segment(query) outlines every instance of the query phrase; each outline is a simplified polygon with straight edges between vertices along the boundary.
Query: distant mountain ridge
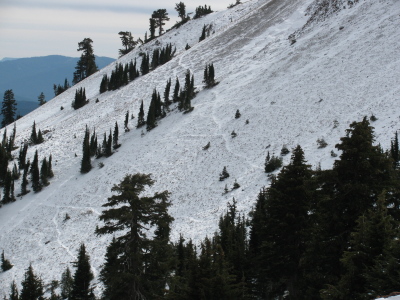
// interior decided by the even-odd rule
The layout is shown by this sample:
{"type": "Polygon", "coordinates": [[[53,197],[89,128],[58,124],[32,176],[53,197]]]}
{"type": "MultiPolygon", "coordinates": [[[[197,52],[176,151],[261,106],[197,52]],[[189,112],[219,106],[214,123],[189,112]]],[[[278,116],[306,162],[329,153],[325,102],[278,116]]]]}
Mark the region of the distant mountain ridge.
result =
{"type": "MultiPolygon", "coordinates": [[[[37,103],[37,99],[41,92],[45,93],[46,101],[50,100],[54,97],[53,84],[64,84],[66,77],[71,84],[76,64],[79,59],[78,57],[69,57],[58,55],[49,55],[49,56],[25,58],[3,58],[0,62],[0,95],[2,100],[5,91],[9,89],[13,90],[17,104],[18,113],[24,115],[31,111],[36,107],[28,102],[37,103]]],[[[100,70],[116,60],[108,57],[100,57],[96,56],[96,64],[100,70]]]]}

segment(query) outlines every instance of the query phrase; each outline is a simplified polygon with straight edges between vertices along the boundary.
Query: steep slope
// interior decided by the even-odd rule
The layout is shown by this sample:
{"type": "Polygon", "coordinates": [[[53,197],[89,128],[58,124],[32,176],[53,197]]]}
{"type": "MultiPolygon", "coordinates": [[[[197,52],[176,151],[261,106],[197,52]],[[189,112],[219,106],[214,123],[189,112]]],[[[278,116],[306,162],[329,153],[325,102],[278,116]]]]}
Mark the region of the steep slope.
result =
{"type": "Polygon", "coordinates": [[[305,24],[309,18],[303,14],[311,1],[278,0],[262,1],[252,0],[229,10],[219,12],[194,20],[121,58],[118,62],[125,63],[137,57],[140,65],[139,54],[169,43],[177,46],[177,53],[173,60],[116,91],[99,94],[99,85],[104,73],[110,74],[116,64],[109,65],[75,87],[85,87],[90,103],[75,112],[71,106],[76,88],[71,89],[17,122],[18,144],[29,137],[33,120],[41,130],[50,130],[45,136],[45,143],[29,148],[28,155],[31,159],[37,148],[40,158],[53,154],[55,176],[48,187],[36,194],[31,193],[0,209],[0,245],[14,266],[9,272],[0,274],[1,289],[6,291],[13,278],[19,283],[30,261],[46,282],[59,277],[62,270],[74,260],[80,243],[85,242],[96,276],[101,266],[108,237],[95,237],[94,232],[105,199],[111,195],[111,187],[129,173],[152,173],[157,182],[149,193],[166,189],[171,192],[174,240],[181,233],[196,240],[215,232],[220,215],[233,196],[238,202],[238,208],[246,213],[250,210],[260,188],[269,182],[263,170],[266,152],[278,154],[285,143],[289,149],[299,144],[303,147],[307,158],[312,165],[330,168],[334,160],[329,154],[350,123],[363,117],[374,115],[377,141],[386,149],[395,130],[400,128],[399,113],[394,108],[399,99],[400,84],[399,31],[397,27],[400,7],[395,0],[379,1],[362,1],[351,9],[341,10],[324,21],[313,22],[292,46],[287,37],[305,24]],[[187,69],[194,73],[195,84],[199,92],[192,104],[195,108],[189,115],[173,110],[151,132],[133,129],[137,119],[130,120],[131,131],[120,135],[121,147],[110,158],[93,160],[94,169],[84,176],[79,173],[85,125],[96,129],[100,139],[118,121],[121,133],[126,110],[137,116],[141,100],[144,100],[146,113],[154,87],[162,94],[168,79],[178,77],[182,84],[187,69]],[[214,62],[218,86],[204,91],[202,81],[205,64],[214,62]],[[212,24],[212,35],[201,43],[197,43],[203,24],[212,24]],[[225,165],[231,175],[227,181],[219,182],[218,176],[225,165]],[[230,188],[236,178],[241,188],[223,195],[225,184],[230,188]],[[324,138],[329,145],[323,149],[318,149],[317,138],[324,138]],[[241,119],[233,118],[237,109],[242,113],[241,119]],[[207,151],[201,150],[209,141],[211,146],[207,151]],[[230,137],[233,130],[238,134],[236,138],[230,137]],[[193,47],[184,52],[186,43],[193,47]],[[103,168],[96,167],[99,162],[105,163],[103,168]]]}

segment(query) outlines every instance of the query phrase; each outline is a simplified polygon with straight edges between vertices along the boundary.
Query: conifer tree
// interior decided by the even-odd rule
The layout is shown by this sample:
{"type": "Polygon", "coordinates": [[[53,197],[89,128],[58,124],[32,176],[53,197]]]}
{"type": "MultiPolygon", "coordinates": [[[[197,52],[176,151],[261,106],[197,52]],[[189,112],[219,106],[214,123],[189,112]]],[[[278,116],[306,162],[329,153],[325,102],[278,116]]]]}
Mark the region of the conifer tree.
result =
{"type": "Polygon", "coordinates": [[[32,163],[30,171],[31,175],[32,188],[34,192],[38,192],[42,189],[42,185],[40,181],[40,175],[38,163],[38,154],[37,149],[35,152],[34,159],[32,163]]]}
{"type": "Polygon", "coordinates": [[[199,42],[203,41],[204,39],[205,41],[206,35],[206,25],[204,24],[201,35],[199,39],[199,42]]]}
{"type": "Polygon", "coordinates": [[[86,253],[86,249],[84,244],[82,243],[79,249],[78,254],[77,260],[74,264],[76,269],[75,273],[73,277],[73,282],[71,294],[71,299],[75,299],[90,300],[91,298],[91,284],[90,284],[94,277],[91,270],[90,261],[89,255],[86,253]]]}
{"type": "Polygon", "coordinates": [[[222,181],[229,177],[230,176],[228,172],[227,171],[226,166],[224,166],[223,171],[220,173],[219,180],[222,181]]]}
{"type": "Polygon", "coordinates": [[[20,195],[22,196],[30,192],[31,191],[27,189],[28,184],[28,180],[27,178],[30,165],[30,164],[29,160],[25,165],[25,166],[23,170],[23,174],[21,182],[21,193],[20,195]]]}
{"type": "Polygon", "coordinates": [[[50,178],[54,177],[54,174],[52,168],[52,155],[50,154],[48,162],[48,167],[47,174],[48,178],[50,178]]]}
{"type": "Polygon", "coordinates": [[[141,68],[140,67],[142,75],[147,75],[145,74],[149,73],[149,55],[145,53],[144,53],[142,57],[141,68]]]}
{"type": "Polygon", "coordinates": [[[32,126],[32,129],[30,139],[30,143],[35,144],[33,145],[37,144],[38,140],[36,129],[36,127],[35,120],[32,126]]]}
{"type": "Polygon", "coordinates": [[[42,162],[40,173],[41,184],[44,186],[45,186],[49,185],[48,176],[48,165],[47,160],[45,157],[42,162]]]}
{"type": "Polygon", "coordinates": [[[153,40],[155,37],[156,24],[156,20],[153,18],[151,18],[149,19],[150,23],[149,28],[150,36],[148,39],[144,39],[146,40],[146,42],[153,40]]]}
{"type": "Polygon", "coordinates": [[[80,42],[78,43],[78,47],[77,51],[83,51],[79,60],[76,67],[75,66],[76,71],[74,73],[73,79],[73,83],[75,84],[96,72],[98,69],[95,62],[95,57],[92,45],[93,41],[89,38],[85,38],[80,42]]]}
{"type": "Polygon", "coordinates": [[[179,80],[180,79],[176,78],[176,81],[173,94],[173,102],[175,103],[180,101],[179,99],[180,89],[180,85],[179,80]]]}
{"type": "Polygon", "coordinates": [[[109,81],[107,75],[108,74],[104,74],[102,80],[100,84],[100,93],[103,93],[107,91],[108,89],[109,81]]]}
{"type": "Polygon", "coordinates": [[[20,296],[19,300],[44,300],[43,284],[41,279],[35,274],[34,273],[32,265],[29,265],[29,266],[26,272],[25,271],[24,279],[22,282],[22,287],[20,296]]]}
{"type": "Polygon", "coordinates": [[[125,132],[129,132],[130,130],[128,126],[129,118],[129,110],[128,110],[125,115],[124,126],[125,132]]]}
{"type": "Polygon", "coordinates": [[[37,144],[43,143],[44,139],[42,135],[40,128],[38,131],[37,138],[37,144]]]}
{"type": "Polygon", "coordinates": [[[79,88],[81,89],[77,89],[75,94],[75,98],[72,105],[75,110],[80,108],[87,104],[85,89],[86,88],[79,88]]]}
{"type": "Polygon", "coordinates": [[[3,197],[1,203],[6,204],[12,202],[13,202],[16,200],[14,196],[14,181],[12,177],[12,173],[8,170],[7,170],[4,182],[3,197]]]}
{"type": "Polygon", "coordinates": [[[396,130],[394,139],[395,140],[391,141],[391,156],[393,160],[394,169],[395,168],[397,168],[399,164],[400,158],[399,151],[399,147],[398,134],[396,130]]]}
{"type": "Polygon", "coordinates": [[[91,169],[92,168],[91,161],[91,156],[89,139],[89,135],[90,135],[88,127],[86,126],[85,134],[83,142],[82,153],[81,167],[80,172],[83,174],[88,173],[91,169]]]}
{"type": "MultiPolygon", "coordinates": [[[[118,257],[122,265],[116,270],[109,270],[102,272],[103,283],[111,282],[107,278],[116,281],[118,279],[108,277],[108,271],[119,274],[119,277],[124,279],[118,287],[112,284],[113,295],[117,295],[122,299],[144,299],[149,297],[149,295],[161,293],[152,284],[152,277],[144,271],[151,266],[145,264],[146,258],[146,254],[149,250],[150,241],[147,237],[146,233],[146,229],[162,221],[165,222],[166,210],[170,204],[168,200],[169,194],[168,190],[160,193],[156,193],[152,196],[141,197],[140,194],[144,191],[147,186],[152,186],[154,182],[150,175],[142,174],[126,175],[121,183],[113,186],[112,191],[118,194],[111,196],[103,206],[106,208],[100,216],[100,220],[104,222],[104,226],[96,229],[96,233],[101,235],[106,234],[111,234],[121,231],[122,229],[123,233],[113,241],[121,245],[110,250],[111,246],[108,249],[109,256],[114,260],[117,254],[112,251],[118,251],[118,257]]],[[[163,231],[155,235],[163,234],[164,237],[167,232],[163,231]]],[[[163,226],[163,230],[168,228],[163,226]]],[[[163,289],[165,286],[159,287],[163,289]]]]}
{"type": "Polygon", "coordinates": [[[163,31],[164,31],[163,26],[165,25],[165,21],[169,21],[170,19],[168,16],[168,11],[167,13],[166,9],[158,9],[158,10],[153,12],[152,17],[155,21],[155,28],[159,28],[159,36],[161,36],[163,31]]]}
{"type": "Polygon", "coordinates": [[[138,115],[138,120],[136,128],[139,128],[145,125],[144,114],[143,101],[142,99],[140,109],[138,115]]]}
{"type": "Polygon", "coordinates": [[[182,18],[181,19],[181,23],[183,23],[186,19],[187,18],[186,13],[186,5],[182,2],[178,2],[180,3],[176,3],[175,8],[175,9],[178,13],[178,17],[182,18]]]}
{"type": "Polygon", "coordinates": [[[111,129],[110,129],[107,141],[106,149],[105,154],[106,158],[107,157],[111,156],[113,154],[112,149],[113,141],[111,129]]]}
{"type": "Polygon", "coordinates": [[[8,259],[5,259],[4,250],[2,251],[1,260],[1,268],[3,272],[5,272],[11,269],[13,266],[8,259]]]}
{"type": "Polygon", "coordinates": [[[74,281],[74,280],[71,274],[69,267],[67,267],[61,276],[60,286],[61,292],[61,298],[64,299],[69,299],[71,298],[74,281]]]}
{"type": "Polygon", "coordinates": [[[46,103],[45,96],[43,92],[41,92],[41,93],[38,97],[39,106],[41,106],[46,103]]]}
{"type": "Polygon", "coordinates": [[[149,131],[157,126],[156,117],[156,109],[157,96],[154,97],[154,93],[151,101],[150,104],[147,116],[147,121],[146,119],[147,128],[146,126],[147,131],[149,131]]]}
{"type": "Polygon", "coordinates": [[[118,139],[119,131],[117,122],[115,122],[115,126],[113,134],[113,149],[116,149],[120,147],[122,145],[118,144],[118,139]]]}
{"type": "Polygon", "coordinates": [[[120,49],[119,50],[120,57],[128,53],[133,50],[136,46],[137,45],[137,41],[134,41],[133,37],[131,33],[132,32],[125,31],[121,31],[118,33],[120,36],[120,38],[122,42],[122,46],[126,48],[120,49]]]}
{"type": "Polygon", "coordinates": [[[91,158],[92,156],[96,155],[98,147],[97,135],[95,130],[94,129],[90,139],[90,154],[91,158]]]}
{"type": "Polygon", "coordinates": [[[164,93],[164,104],[166,107],[168,111],[169,108],[169,104],[170,106],[171,102],[169,98],[171,85],[171,80],[170,78],[167,82],[164,93]]]}
{"type": "Polygon", "coordinates": [[[1,127],[4,127],[10,124],[16,120],[15,116],[16,112],[16,108],[17,104],[12,89],[10,89],[5,91],[3,99],[1,111],[2,117],[1,127]]]}
{"type": "Polygon", "coordinates": [[[19,300],[19,295],[18,288],[14,280],[13,281],[10,286],[10,292],[8,300],[19,300]]]}

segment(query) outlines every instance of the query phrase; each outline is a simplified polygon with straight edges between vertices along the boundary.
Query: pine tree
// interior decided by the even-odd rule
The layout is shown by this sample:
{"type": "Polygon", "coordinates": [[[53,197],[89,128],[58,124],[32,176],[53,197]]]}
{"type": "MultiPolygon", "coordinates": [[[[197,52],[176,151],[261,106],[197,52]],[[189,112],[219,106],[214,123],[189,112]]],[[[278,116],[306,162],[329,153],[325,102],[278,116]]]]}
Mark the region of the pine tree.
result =
{"type": "Polygon", "coordinates": [[[170,99],[169,99],[171,84],[171,80],[170,78],[167,82],[164,93],[164,105],[166,106],[167,110],[169,110],[169,106],[171,103],[170,99]]]}
{"type": "Polygon", "coordinates": [[[43,92],[41,92],[41,93],[38,97],[39,106],[41,106],[46,103],[45,96],[43,92]]]}
{"type": "Polygon", "coordinates": [[[60,284],[61,294],[61,298],[64,299],[71,299],[72,292],[74,281],[73,277],[72,277],[70,269],[67,267],[65,271],[62,273],[61,278],[60,284]]]}
{"type": "Polygon", "coordinates": [[[44,142],[44,138],[43,137],[40,129],[38,130],[37,139],[37,144],[43,143],[44,142]]]}
{"type": "Polygon", "coordinates": [[[30,164],[29,160],[25,165],[22,178],[21,185],[21,193],[20,195],[22,196],[30,192],[31,191],[27,189],[28,184],[28,180],[27,178],[30,165],[30,164]]]}
{"type": "Polygon", "coordinates": [[[40,173],[40,177],[42,186],[45,186],[49,185],[48,176],[48,165],[47,160],[45,157],[42,162],[40,173]]]}
{"type": "Polygon", "coordinates": [[[54,174],[52,168],[52,155],[50,154],[48,162],[48,167],[47,174],[48,178],[50,178],[54,177],[54,174]]]}
{"type": "Polygon", "coordinates": [[[399,151],[399,147],[398,134],[396,130],[394,139],[395,140],[391,141],[391,156],[393,160],[394,169],[395,168],[397,168],[399,164],[400,158],[399,151]]]}
{"type": "Polygon", "coordinates": [[[117,122],[115,122],[115,126],[113,134],[113,149],[116,149],[120,147],[121,145],[122,144],[118,144],[118,139],[119,131],[117,122]]]}
{"type": "Polygon", "coordinates": [[[142,75],[145,75],[149,73],[149,55],[145,53],[142,56],[142,58],[141,67],[140,67],[142,75]]]}
{"type": "Polygon", "coordinates": [[[206,25],[204,24],[201,35],[199,39],[199,42],[203,41],[204,39],[205,41],[206,35],[206,25]]]}
{"type": "Polygon", "coordinates": [[[88,173],[91,169],[92,168],[91,161],[91,156],[89,139],[89,135],[90,135],[88,127],[86,126],[85,134],[83,142],[82,153],[82,158],[80,172],[83,174],[88,173]]]}
{"type": "Polygon", "coordinates": [[[34,192],[38,192],[41,191],[42,187],[42,185],[40,181],[40,175],[38,163],[38,154],[37,149],[35,152],[34,159],[32,163],[30,171],[31,175],[32,188],[34,192]]]}
{"type": "Polygon", "coordinates": [[[75,84],[95,73],[98,69],[95,62],[95,57],[92,45],[93,41],[89,38],[85,38],[80,42],[78,43],[78,47],[77,51],[83,51],[79,60],[77,63],[76,70],[73,75],[73,83],[75,84]]]}
{"type": "Polygon", "coordinates": [[[180,85],[179,80],[180,79],[176,78],[176,81],[173,94],[173,102],[175,103],[180,101],[179,97],[180,91],[180,85]]]}
{"type": "MultiPolygon", "coordinates": [[[[101,235],[106,234],[111,234],[122,230],[123,232],[114,243],[118,243],[121,247],[116,247],[111,252],[110,245],[108,252],[110,256],[116,257],[116,253],[109,253],[114,251],[118,251],[118,257],[122,264],[119,270],[113,270],[112,273],[118,272],[120,278],[124,279],[118,287],[111,285],[112,289],[113,295],[117,295],[122,299],[144,299],[153,294],[160,294],[159,290],[153,286],[152,276],[144,271],[146,267],[150,269],[150,265],[146,265],[146,253],[149,253],[149,249],[151,242],[147,237],[145,229],[155,224],[159,224],[168,220],[173,220],[170,218],[166,219],[167,209],[170,204],[168,200],[169,195],[168,191],[157,193],[152,196],[140,197],[140,194],[144,191],[147,186],[152,186],[154,182],[149,175],[144,174],[126,175],[121,183],[113,186],[112,191],[118,194],[111,196],[103,206],[108,209],[104,209],[99,219],[104,222],[104,226],[96,229],[96,233],[101,235]]],[[[164,238],[169,230],[164,226],[160,227],[156,225],[156,236],[162,235],[164,238]],[[157,233],[158,228],[168,230],[157,233]]],[[[110,282],[108,279],[103,277],[103,283],[110,282]]],[[[107,277],[111,280],[116,280],[116,278],[107,277]]],[[[102,272],[103,275],[108,273],[102,272]]],[[[160,288],[164,289],[165,285],[160,288]]]]}
{"type": "Polygon", "coordinates": [[[16,112],[16,108],[17,104],[12,89],[10,89],[5,91],[2,104],[1,113],[3,117],[1,123],[1,127],[4,127],[12,123],[16,120],[15,116],[16,112]]]}
{"type": "Polygon", "coordinates": [[[75,299],[90,300],[91,288],[90,282],[93,280],[94,276],[91,270],[90,261],[89,255],[86,253],[86,249],[84,244],[82,243],[79,249],[77,261],[74,264],[76,269],[75,273],[73,277],[73,284],[71,294],[71,299],[75,299]]]}
{"type": "Polygon", "coordinates": [[[138,120],[136,128],[139,128],[145,125],[144,114],[143,101],[142,99],[140,109],[138,115],[138,120]]]}
{"type": "Polygon", "coordinates": [[[235,119],[237,119],[241,117],[241,115],[239,110],[238,108],[235,114],[235,119]]]}
{"type": "Polygon", "coordinates": [[[133,50],[136,46],[137,45],[137,41],[134,41],[133,37],[131,33],[132,32],[125,31],[121,31],[118,33],[120,36],[120,38],[122,42],[122,46],[126,48],[120,49],[119,50],[120,57],[128,53],[133,50]]]}
{"type": "Polygon", "coordinates": [[[10,286],[10,292],[8,300],[18,300],[20,299],[19,296],[18,288],[15,282],[16,281],[13,281],[10,286]]]}
{"type": "Polygon", "coordinates": [[[104,74],[102,80],[100,84],[100,93],[103,93],[107,91],[108,89],[109,81],[107,75],[108,74],[104,74]]]}
{"type": "Polygon", "coordinates": [[[113,154],[112,150],[113,140],[112,136],[111,129],[110,130],[107,141],[105,152],[105,156],[108,157],[112,155],[113,154]]]}
{"type": "Polygon", "coordinates": [[[14,196],[14,181],[12,177],[12,173],[8,170],[7,170],[4,182],[3,197],[1,201],[1,203],[6,204],[12,202],[13,202],[16,200],[14,196]]]}
{"type": "Polygon", "coordinates": [[[29,144],[25,143],[21,146],[18,158],[18,164],[19,170],[23,170],[25,167],[26,162],[26,157],[28,146],[28,145],[29,144]]]}
{"type": "Polygon", "coordinates": [[[13,266],[8,259],[5,259],[4,250],[2,251],[1,260],[1,268],[3,272],[5,272],[11,269],[13,266]]]}
{"type": "Polygon", "coordinates": [[[176,3],[175,8],[175,9],[178,13],[178,17],[182,18],[181,19],[181,23],[182,23],[187,19],[185,18],[189,18],[186,15],[186,5],[182,2],[178,2],[180,3],[176,3]]]}
{"type": "Polygon", "coordinates": [[[153,12],[152,17],[155,21],[155,28],[159,28],[159,36],[161,36],[163,31],[164,31],[163,26],[165,25],[165,21],[169,21],[170,19],[168,16],[168,11],[167,13],[166,9],[158,9],[158,10],[153,12]]]}
{"type": "Polygon", "coordinates": [[[86,99],[86,97],[85,88],[81,88],[76,90],[75,97],[73,102],[72,105],[75,110],[80,108],[84,106],[84,105],[88,103],[86,99]]]}
{"type": "Polygon", "coordinates": [[[146,121],[147,126],[146,128],[148,132],[157,126],[156,117],[156,112],[157,106],[156,108],[157,102],[157,95],[154,95],[154,92],[151,100],[147,116],[147,120],[146,121]]]}
{"type": "Polygon", "coordinates": [[[43,284],[41,279],[36,275],[34,273],[32,265],[29,265],[29,266],[26,272],[25,271],[24,279],[22,282],[22,287],[20,296],[19,300],[44,300],[43,284]]]}
{"type": "Polygon", "coordinates": [[[151,18],[149,19],[150,23],[149,28],[150,36],[148,39],[144,39],[146,40],[146,42],[153,40],[155,37],[156,24],[156,20],[153,18],[151,18]]]}
{"type": "Polygon", "coordinates": [[[130,130],[128,126],[129,118],[129,110],[128,110],[125,115],[124,126],[125,132],[129,132],[130,130]]]}
{"type": "Polygon", "coordinates": [[[35,120],[32,126],[32,129],[30,139],[30,143],[34,145],[37,144],[38,140],[36,129],[36,127],[35,120]]]}
{"type": "Polygon", "coordinates": [[[219,176],[219,180],[222,181],[229,177],[230,176],[228,172],[227,171],[226,167],[225,165],[222,172],[219,176]]]}
{"type": "Polygon", "coordinates": [[[90,150],[90,156],[92,157],[97,154],[98,146],[97,135],[95,130],[94,129],[90,139],[90,146],[89,144],[90,150]]]}

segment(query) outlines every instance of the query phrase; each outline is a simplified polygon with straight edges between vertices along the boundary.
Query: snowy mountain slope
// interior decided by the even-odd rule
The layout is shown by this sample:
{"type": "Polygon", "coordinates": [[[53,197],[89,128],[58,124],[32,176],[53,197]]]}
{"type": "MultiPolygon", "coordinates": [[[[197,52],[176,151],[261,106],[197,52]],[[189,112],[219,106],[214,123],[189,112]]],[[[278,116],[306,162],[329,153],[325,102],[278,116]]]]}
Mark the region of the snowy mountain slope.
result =
{"type": "MultiPolygon", "coordinates": [[[[20,281],[30,262],[46,282],[59,278],[66,265],[74,260],[80,243],[84,242],[90,254],[94,273],[98,274],[109,237],[96,237],[94,233],[102,205],[111,194],[110,188],[130,172],[152,173],[157,182],[149,192],[169,189],[173,205],[170,211],[175,218],[172,235],[175,240],[180,234],[198,240],[215,232],[219,217],[233,197],[238,201],[238,208],[246,214],[250,209],[260,188],[268,184],[264,163],[267,150],[278,155],[284,144],[291,148],[299,144],[304,148],[306,157],[313,166],[320,164],[322,168],[330,168],[334,160],[330,153],[351,122],[360,120],[364,116],[375,115],[378,119],[374,124],[377,142],[388,149],[390,139],[400,127],[398,105],[400,90],[399,25],[400,5],[395,0],[377,1],[362,1],[350,9],[341,10],[324,21],[312,23],[292,46],[286,38],[307,23],[308,17],[303,14],[312,1],[262,1],[252,0],[229,10],[214,13],[198,20],[194,20],[121,58],[119,62],[126,63],[137,57],[140,66],[140,53],[171,43],[178,48],[173,60],[116,91],[99,94],[99,85],[104,73],[110,74],[115,67],[114,63],[78,84],[75,88],[84,87],[91,103],[76,111],[70,106],[76,92],[74,87],[17,122],[17,144],[28,138],[34,119],[41,130],[50,130],[45,136],[45,143],[29,148],[28,157],[32,159],[37,148],[40,159],[52,153],[55,176],[48,187],[36,194],[31,193],[0,209],[0,247],[15,266],[7,272],[0,274],[0,290],[7,291],[11,280],[20,281]],[[199,93],[192,103],[195,108],[190,114],[182,114],[175,109],[150,132],[134,129],[141,100],[144,100],[146,114],[154,87],[162,94],[167,81],[171,76],[173,86],[177,75],[182,85],[186,69],[192,70],[199,93]],[[95,128],[101,143],[103,133],[113,129],[116,120],[121,131],[126,110],[136,117],[129,122],[130,132],[120,134],[121,147],[110,157],[93,161],[94,170],[84,176],[79,173],[85,125],[95,128]],[[210,90],[203,90],[202,81],[205,64],[214,62],[218,85],[210,90]],[[201,43],[197,43],[204,24],[212,24],[214,33],[201,43]],[[231,188],[236,178],[241,188],[223,195],[225,184],[231,188]],[[223,182],[217,180],[224,165],[231,176],[223,182]],[[329,145],[323,149],[318,149],[317,138],[324,138],[329,145]],[[237,109],[242,113],[241,119],[233,118],[237,109]],[[209,141],[211,146],[207,151],[201,150],[209,141]],[[236,138],[230,137],[233,130],[238,134],[236,138]],[[186,43],[193,47],[184,52],[186,43]],[[104,163],[103,169],[96,166],[100,162],[104,163]]],[[[291,158],[287,154],[285,164],[291,158]]],[[[16,195],[20,191],[16,183],[16,195]]]]}

